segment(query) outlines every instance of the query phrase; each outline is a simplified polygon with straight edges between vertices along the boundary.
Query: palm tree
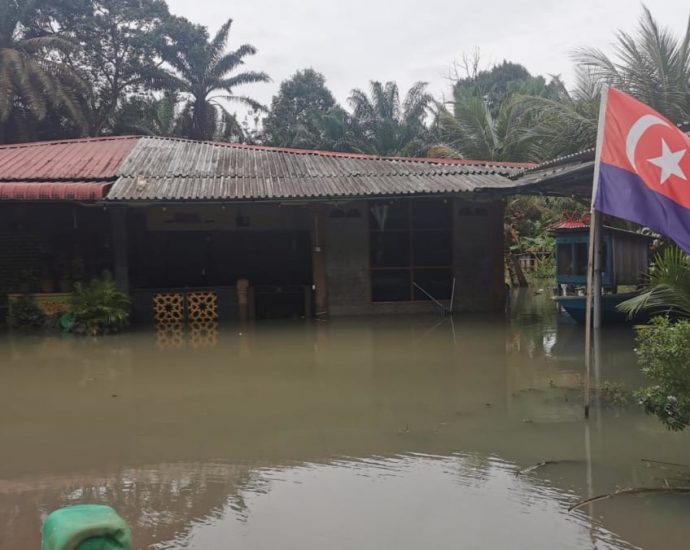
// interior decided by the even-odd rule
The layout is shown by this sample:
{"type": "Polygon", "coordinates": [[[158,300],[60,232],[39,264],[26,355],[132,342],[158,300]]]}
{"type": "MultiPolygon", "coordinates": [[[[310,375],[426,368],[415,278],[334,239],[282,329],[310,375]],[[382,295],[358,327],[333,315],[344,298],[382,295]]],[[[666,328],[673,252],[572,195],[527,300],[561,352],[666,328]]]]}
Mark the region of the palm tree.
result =
{"type": "Polygon", "coordinates": [[[41,32],[30,25],[40,2],[36,0],[19,0],[0,2],[0,125],[5,124],[14,112],[29,112],[35,119],[42,120],[47,115],[50,108],[64,108],[73,120],[82,121],[76,96],[83,91],[83,84],[76,74],[68,69],[65,65],[53,59],[50,54],[69,51],[75,45],[61,37],[41,32]]]}
{"type": "Polygon", "coordinates": [[[178,110],[179,97],[175,91],[167,91],[160,98],[151,96],[140,98],[134,97],[129,99],[119,106],[114,116],[114,121],[112,125],[113,134],[128,134],[133,133],[138,134],[169,137],[178,135],[180,130],[180,118],[178,110]]]}
{"type": "Polygon", "coordinates": [[[528,121],[522,114],[517,96],[511,94],[502,99],[495,118],[486,100],[475,93],[463,93],[457,95],[452,112],[444,105],[438,104],[437,117],[438,136],[441,142],[429,150],[430,156],[490,161],[524,161],[531,160],[532,147],[534,140],[528,121]]]}
{"type": "Polygon", "coordinates": [[[597,125],[601,92],[601,85],[594,80],[590,71],[580,66],[576,71],[576,87],[570,92],[561,79],[556,77],[550,82],[551,94],[544,96],[534,96],[522,95],[516,98],[525,120],[529,121],[529,133],[531,142],[531,159],[538,161],[549,160],[560,156],[575,153],[593,147],[596,141],[597,125]]]}
{"type": "Polygon", "coordinates": [[[419,82],[414,84],[401,104],[398,86],[395,82],[387,82],[384,86],[381,82],[371,81],[369,95],[360,89],[352,90],[349,100],[352,110],[352,132],[349,140],[352,148],[360,152],[386,156],[415,156],[424,154],[428,146],[429,138],[429,129],[426,122],[433,100],[430,94],[426,92],[427,83],[419,82]]]}
{"type": "Polygon", "coordinates": [[[205,30],[197,29],[199,37],[185,46],[166,53],[165,59],[176,72],[175,83],[180,93],[188,99],[181,115],[184,131],[190,138],[199,140],[210,139],[227,132],[229,128],[236,129],[239,125],[236,119],[225,107],[225,102],[236,102],[247,106],[254,110],[266,110],[263,106],[247,96],[234,94],[235,88],[245,84],[271,81],[267,73],[250,71],[231,74],[244,64],[244,58],[256,54],[256,48],[247,44],[240,46],[237,50],[226,53],[226,47],[232,20],[230,19],[223,25],[215,36],[209,41],[205,30]]]}
{"type": "Polygon", "coordinates": [[[633,35],[619,31],[613,59],[597,48],[584,48],[576,52],[574,59],[591,71],[594,78],[601,83],[609,84],[629,93],[663,114],[676,123],[690,122],[690,18],[683,37],[676,37],[670,30],[660,27],[648,8],[644,7],[637,33],[633,35]]]}
{"type": "Polygon", "coordinates": [[[666,248],[656,256],[654,263],[647,276],[643,290],[639,295],[620,304],[618,308],[632,318],[642,311],[653,314],[670,314],[676,317],[690,318],[690,257],[680,249],[674,246],[666,248]]]}

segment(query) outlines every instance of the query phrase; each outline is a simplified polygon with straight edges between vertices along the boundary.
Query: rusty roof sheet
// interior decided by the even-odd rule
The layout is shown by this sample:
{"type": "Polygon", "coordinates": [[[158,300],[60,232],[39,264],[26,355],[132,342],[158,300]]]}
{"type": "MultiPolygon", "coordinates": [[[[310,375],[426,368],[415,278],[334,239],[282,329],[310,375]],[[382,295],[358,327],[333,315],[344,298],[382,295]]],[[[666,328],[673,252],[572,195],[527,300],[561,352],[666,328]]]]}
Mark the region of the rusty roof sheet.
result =
{"type": "Polygon", "coordinates": [[[450,193],[515,187],[507,177],[532,165],[515,163],[486,163],[470,161],[379,157],[355,154],[273,148],[221,143],[199,142],[166,138],[142,137],[121,167],[118,178],[106,199],[127,201],[148,200],[240,200],[367,196],[443,193],[450,193]]]}
{"type": "Polygon", "coordinates": [[[123,161],[140,138],[132,135],[122,137],[94,138],[17,144],[0,146],[0,181],[12,180],[17,181],[64,181],[114,179],[123,161]]]}
{"type": "Polygon", "coordinates": [[[0,200],[18,200],[22,201],[61,200],[96,201],[104,198],[111,183],[106,181],[63,181],[59,182],[49,181],[14,181],[8,182],[0,181],[0,200]]]}

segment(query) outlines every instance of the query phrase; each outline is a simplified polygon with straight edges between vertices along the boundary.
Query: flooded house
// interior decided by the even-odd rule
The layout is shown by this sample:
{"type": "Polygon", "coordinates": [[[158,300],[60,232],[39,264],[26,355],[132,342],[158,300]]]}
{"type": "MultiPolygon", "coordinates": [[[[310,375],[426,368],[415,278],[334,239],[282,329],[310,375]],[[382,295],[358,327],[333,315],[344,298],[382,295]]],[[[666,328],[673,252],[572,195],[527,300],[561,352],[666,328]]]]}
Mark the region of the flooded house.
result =
{"type": "Polygon", "coordinates": [[[74,283],[110,270],[120,288],[132,297],[136,321],[152,321],[162,301],[183,301],[188,309],[197,300],[211,305],[221,321],[245,316],[254,317],[332,316],[431,312],[440,308],[456,311],[494,311],[504,307],[504,195],[517,185],[511,177],[530,165],[445,159],[387,158],[356,154],[287,149],[153,137],[124,136],[0,146],[0,290],[4,294],[33,293],[46,308],[59,308],[74,283]]]}

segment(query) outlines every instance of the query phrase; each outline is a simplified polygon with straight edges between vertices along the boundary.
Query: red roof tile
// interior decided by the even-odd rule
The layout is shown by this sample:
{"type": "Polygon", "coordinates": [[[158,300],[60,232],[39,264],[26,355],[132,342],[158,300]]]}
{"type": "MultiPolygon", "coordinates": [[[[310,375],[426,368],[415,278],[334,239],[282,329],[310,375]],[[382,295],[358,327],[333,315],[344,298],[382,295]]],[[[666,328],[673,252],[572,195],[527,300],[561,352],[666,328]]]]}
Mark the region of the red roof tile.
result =
{"type": "Polygon", "coordinates": [[[133,136],[92,138],[47,142],[39,142],[0,146],[0,180],[81,180],[114,179],[120,166],[140,138],[133,136]]]}
{"type": "Polygon", "coordinates": [[[104,198],[112,181],[70,181],[55,182],[23,181],[13,181],[11,182],[0,182],[0,200],[25,200],[29,201],[42,200],[72,200],[87,201],[100,200],[104,198]]]}

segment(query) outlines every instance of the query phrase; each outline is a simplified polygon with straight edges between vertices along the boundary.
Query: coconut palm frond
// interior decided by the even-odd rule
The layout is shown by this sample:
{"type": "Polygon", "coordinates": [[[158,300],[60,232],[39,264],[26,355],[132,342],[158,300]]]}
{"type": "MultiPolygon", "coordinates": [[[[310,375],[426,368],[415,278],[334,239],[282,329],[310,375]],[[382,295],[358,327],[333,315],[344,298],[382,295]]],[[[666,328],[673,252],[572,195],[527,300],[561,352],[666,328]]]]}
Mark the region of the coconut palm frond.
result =
{"type": "Polygon", "coordinates": [[[266,112],[268,109],[262,104],[251,98],[247,96],[231,95],[223,95],[219,96],[216,96],[210,101],[217,102],[217,99],[222,99],[229,103],[240,103],[249,107],[253,110],[259,112],[266,112]]]}
{"type": "Polygon", "coordinates": [[[65,112],[80,126],[83,121],[83,113],[80,107],[79,99],[86,91],[83,82],[66,64],[57,61],[59,55],[70,51],[76,46],[73,42],[57,35],[33,36],[29,34],[30,23],[38,4],[35,0],[23,2],[6,2],[0,5],[0,84],[0,122],[6,122],[20,104],[25,116],[30,116],[37,120],[45,118],[50,107],[65,108],[65,112]]]}
{"type": "Polygon", "coordinates": [[[654,18],[648,8],[644,7],[638,26],[637,32],[633,34],[622,32],[618,33],[614,56],[610,57],[599,49],[587,48],[577,50],[574,54],[574,59],[589,70],[597,83],[613,85],[631,94],[677,123],[690,121],[690,18],[682,37],[677,37],[668,29],[661,27],[654,18]]]}
{"type": "Polygon", "coordinates": [[[228,78],[220,79],[219,82],[219,88],[223,88],[232,94],[232,89],[245,84],[270,82],[270,77],[264,72],[247,71],[228,78]]]}
{"type": "Polygon", "coordinates": [[[690,257],[677,247],[671,246],[657,254],[645,282],[643,291],[638,295],[618,305],[619,310],[629,314],[631,318],[642,311],[655,314],[660,313],[670,313],[675,316],[690,317],[690,257]]]}

